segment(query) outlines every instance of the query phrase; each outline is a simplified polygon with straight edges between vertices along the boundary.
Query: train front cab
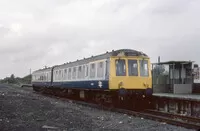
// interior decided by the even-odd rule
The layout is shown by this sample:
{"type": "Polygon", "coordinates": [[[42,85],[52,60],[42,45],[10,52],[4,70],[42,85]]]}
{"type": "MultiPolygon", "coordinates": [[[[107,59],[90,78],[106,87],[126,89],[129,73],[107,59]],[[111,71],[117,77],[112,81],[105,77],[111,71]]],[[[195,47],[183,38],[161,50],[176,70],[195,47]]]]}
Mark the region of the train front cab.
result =
{"type": "MultiPolygon", "coordinates": [[[[150,59],[145,57],[112,57],[110,60],[110,68],[109,85],[109,89],[117,91],[118,95],[119,98],[120,96],[120,99],[130,99],[130,102],[132,102],[136,100],[137,99],[142,102],[143,99],[148,99],[148,97],[151,97],[152,93],[152,85],[151,66],[150,59]]],[[[128,100],[123,100],[126,101],[128,100]]]]}
{"type": "Polygon", "coordinates": [[[110,61],[110,68],[109,89],[112,90],[118,90],[123,88],[123,89],[135,91],[136,92],[145,91],[145,93],[149,93],[147,92],[152,89],[152,79],[150,66],[151,66],[149,58],[128,57],[112,57],[110,61]]]}

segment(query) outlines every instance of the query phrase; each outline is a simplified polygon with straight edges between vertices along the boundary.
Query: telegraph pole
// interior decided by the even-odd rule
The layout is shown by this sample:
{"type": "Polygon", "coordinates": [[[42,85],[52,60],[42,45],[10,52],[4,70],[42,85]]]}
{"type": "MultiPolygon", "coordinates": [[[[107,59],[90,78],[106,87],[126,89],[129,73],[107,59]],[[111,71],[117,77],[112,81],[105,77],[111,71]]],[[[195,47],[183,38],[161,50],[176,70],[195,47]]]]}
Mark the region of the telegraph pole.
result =
{"type": "Polygon", "coordinates": [[[160,56],[158,56],[158,63],[160,63],[160,56]]]}
{"type": "Polygon", "coordinates": [[[32,74],[31,76],[32,72],[30,67],[30,82],[31,84],[32,74]]]}

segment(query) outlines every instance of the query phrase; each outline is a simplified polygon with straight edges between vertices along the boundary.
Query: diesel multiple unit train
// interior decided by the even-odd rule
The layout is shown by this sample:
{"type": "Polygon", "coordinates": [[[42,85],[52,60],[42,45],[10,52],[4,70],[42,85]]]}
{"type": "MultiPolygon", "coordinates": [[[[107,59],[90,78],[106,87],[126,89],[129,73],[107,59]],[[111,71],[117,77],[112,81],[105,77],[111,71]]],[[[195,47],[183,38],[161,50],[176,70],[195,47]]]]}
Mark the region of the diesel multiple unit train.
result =
{"type": "Polygon", "coordinates": [[[128,105],[134,107],[139,107],[138,104],[143,107],[147,101],[148,104],[148,99],[152,94],[152,86],[151,65],[150,58],[146,54],[139,51],[134,50],[130,49],[121,49],[90,57],[79,60],[72,62],[65,63],[61,65],[58,65],[48,68],[41,69],[33,72],[32,75],[32,82],[33,90],[38,91],[55,93],[59,92],[67,96],[84,100],[99,102],[104,103],[111,103],[114,105],[121,105],[119,104],[128,105]]]}

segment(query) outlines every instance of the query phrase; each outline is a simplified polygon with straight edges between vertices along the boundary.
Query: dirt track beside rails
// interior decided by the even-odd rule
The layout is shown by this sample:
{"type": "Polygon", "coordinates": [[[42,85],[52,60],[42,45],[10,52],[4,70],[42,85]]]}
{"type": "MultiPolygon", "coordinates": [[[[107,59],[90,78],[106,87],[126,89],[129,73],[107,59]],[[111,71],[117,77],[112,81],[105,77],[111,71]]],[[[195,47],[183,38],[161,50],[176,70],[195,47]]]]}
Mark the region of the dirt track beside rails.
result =
{"type": "Polygon", "coordinates": [[[15,130],[20,131],[24,130],[29,131],[44,131],[48,130],[69,131],[93,131],[106,130],[133,131],[155,131],[153,130],[162,131],[170,131],[174,130],[179,131],[190,131],[187,129],[149,120],[145,120],[141,118],[134,117],[123,114],[106,111],[101,110],[83,106],[72,103],[65,101],[44,96],[34,93],[31,88],[25,88],[15,87],[0,85],[0,131],[10,131],[15,130]]]}

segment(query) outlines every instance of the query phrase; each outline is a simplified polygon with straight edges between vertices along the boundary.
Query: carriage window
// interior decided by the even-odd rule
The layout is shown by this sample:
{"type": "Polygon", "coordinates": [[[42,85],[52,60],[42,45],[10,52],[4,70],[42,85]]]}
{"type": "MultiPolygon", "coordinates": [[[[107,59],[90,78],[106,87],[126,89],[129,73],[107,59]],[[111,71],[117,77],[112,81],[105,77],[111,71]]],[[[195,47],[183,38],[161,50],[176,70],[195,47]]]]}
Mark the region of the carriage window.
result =
{"type": "Polygon", "coordinates": [[[76,79],[76,67],[73,68],[72,79],[76,79]]]}
{"type": "Polygon", "coordinates": [[[71,80],[71,68],[69,68],[68,71],[68,79],[71,80]]]}
{"type": "Polygon", "coordinates": [[[148,67],[148,61],[146,60],[140,60],[140,76],[149,76],[148,67]]]}
{"type": "Polygon", "coordinates": [[[103,62],[99,62],[97,66],[97,77],[99,78],[103,77],[104,72],[103,68],[104,70],[103,66],[103,62]]]}
{"type": "Polygon", "coordinates": [[[81,77],[82,76],[83,79],[85,76],[85,64],[83,67],[82,73],[81,77]]]}
{"type": "Polygon", "coordinates": [[[62,80],[64,76],[63,75],[63,70],[61,70],[61,78],[62,80]]]}
{"type": "Polygon", "coordinates": [[[126,76],[126,67],[125,60],[119,59],[121,60],[117,60],[115,61],[116,67],[116,76],[126,76]]]}
{"type": "Polygon", "coordinates": [[[45,82],[47,79],[47,74],[45,72],[44,77],[45,82]]]}
{"type": "Polygon", "coordinates": [[[128,60],[128,66],[129,76],[138,76],[138,67],[137,60],[128,60]]]}
{"type": "Polygon", "coordinates": [[[82,66],[79,66],[78,69],[78,77],[80,80],[82,71],[82,66]]]}
{"type": "Polygon", "coordinates": [[[59,78],[58,78],[60,81],[61,77],[61,70],[59,70],[59,78]]]}
{"type": "Polygon", "coordinates": [[[99,64],[100,68],[103,68],[103,62],[100,62],[99,64]]]}
{"type": "Polygon", "coordinates": [[[96,72],[95,68],[95,64],[94,63],[90,65],[90,78],[95,78],[95,74],[96,76],[95,72],[96,72]]]}
{"type": "Polygon", "coordinates": [[[64,69],[64,80],[68,79],[67,78],[67,69],[64,69]]]}
{"type": "Polygon", "coordinates": [[[58,80],[58,71],[56,71],[56,80],[58,80]]]}
{"type": "Polygon", "coordinates": [[[51,79],[51,73],[50,71],[48,76],[50,77],[48,77],[50,81],[51,79]]]}
{"type": "Polygon", "coordinates": [[[86,78],[88,75],[88,65],[86,65],[86,78]]]}

